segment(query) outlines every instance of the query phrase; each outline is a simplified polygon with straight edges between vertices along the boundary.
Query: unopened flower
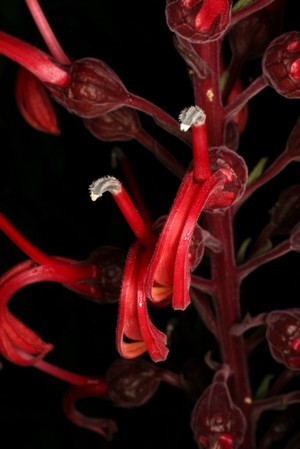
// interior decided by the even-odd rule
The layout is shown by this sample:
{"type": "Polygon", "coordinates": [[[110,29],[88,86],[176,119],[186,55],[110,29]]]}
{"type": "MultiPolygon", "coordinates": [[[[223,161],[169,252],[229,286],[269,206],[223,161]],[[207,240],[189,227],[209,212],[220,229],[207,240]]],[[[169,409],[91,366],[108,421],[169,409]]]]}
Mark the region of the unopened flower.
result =
{"type": "Polygon", "coordinates": [[[291,370],[300,370],[300,309],[287,309],[289,310],[273,311],[268,314],[266,318],[266,324],[267,328],[266,335],[267,341],[272,355],[276,361],[283,364],[291,370]]]}
{"type": "Polygon", "coordinates": [[[300,98],[300,32],[292,31],[283,34],[273,40],[265,51],[262,63],[264,76],[269,83],[278,93],[287,98],[300,98]]]}
{"type": "Polygon", "coordinates": [[[215,40],[221,37],[226,31],[229,24],[231,13],[231,3],[227,0],[167,0],[166,7],[166,15],[167,23],[170,29],[182,38],[194,43],[203,43],[215,40]]]}
{"type": "Polygon", "coordinates": [[[107,371],[105,378],[108,388],[108,395],[118,406],[128,408],[137,407],[144,404],[154,395],[158,388],[161,380],[160,369],[156,366],[141,359],[129,360],[119,359],[114,362],[107,371]]]}
{"type": "Polygon", "coordinates": [[[220,381],[215,378],[212,384],[209,386],[198,400],[193,410],[191,424],[195,439],[200,449],[237,449],[243,442],[246,429],[246,420],[241,410],[233,402],[228,388],[225,381],[220,381]]]}

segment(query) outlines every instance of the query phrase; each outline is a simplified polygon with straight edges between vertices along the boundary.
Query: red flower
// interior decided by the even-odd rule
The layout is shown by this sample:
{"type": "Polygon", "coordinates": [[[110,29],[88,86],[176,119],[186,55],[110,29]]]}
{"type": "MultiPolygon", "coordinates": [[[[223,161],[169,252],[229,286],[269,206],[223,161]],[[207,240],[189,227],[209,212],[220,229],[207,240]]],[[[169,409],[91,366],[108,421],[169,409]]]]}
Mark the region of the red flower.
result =
{"type": "MultiPolygon", "coordinates": [[[[79,262],[65,258],[48,256],[33,245],[21,234],[16,230],[4,216],[0,213],[0,229],[32,259],[23,262],[10,270],[0,278],[0,353],[9,360],[20,365],[30,365],[35,364],[40,360],[54,347],[50,344],[46,343],[8,310],[8,302],[17,291],[26,286],[39,282],[56,282],[87,298],[100,302],[107,300],[112,301],[117,287],[112,286],[110,281],[98,265],[94,253],[92,257],[94,261],[79,262]],[[109,287],[108,297],[103,291],[103,287],[109,287]]],[[[122,260],[119,265],[122,266],[122,260]]]]}
{"type": "Polygon", "coordinates": [[[146,274],[150,259],[152,255],[156,241],[156,237],[144,222],[138,213],[130,199],[126,191],[119,181],[112,177],[105,177],[93,182],[90,187],[91,197],[93,201],[102,196],[104,192],[109,191],[117,203],[126,219],[136,236],[137,240],[130,249],[127,258],[122,285],[119,313],[116,336],[117,348],[121,356],[129,359],[137,357],[147,351],[153,360],[158,362],[163,360],[167,357],[168,351],[166,346],[167,340],[167,336],[157,329],[151,321],[147,309],[147,299],[145,289],[145,282],[146,274]]]}
{"type": "MultiPolygon", "coordinates": [[[[148,269],[146,283],[147,293],[153,302],[159,302],[169,297],[172,298],[173,308],[185,310],[190,301],[189,295],[190,277],[190,272],[193,268],[190,250],[193,235],[199,216],[203,210],[211,212],[228,208],[241,194],[245,187],[247,173],[245,164],[237,154],[225,148],[211,149],[209,154],[206,135],[205,116],[199,107],[191,107],[181,114],[182,126],[184,130],[192,126],[194,161],[193,167],[189,169],[183,180],[165,224],[159,238],[148,269]]],[[[204,242],[200,240],[198,244],[200,248],[204,246],[204,242]]]]}
{"type": "Polygon", "coordinates": [[[113,177],[101,178],[90,185],[91,199],[95,200],[103,195],[106,190],[110,192],[137,238],[129,252],[125,268],[121,292],[119,316],[117,328],[117,349],[124,358],[134,358],[147,351],[154,361],[162,361],[167,357],[166,336],[154,326],[149,317],[147,309],[147,300],[157,303],[172,298],[172,304],[174,309],[185,309],[189,303],[190,272],[200,262],[204,247],[204,238],[197,224],[200,213],[204,209],[211,212],[227,208],[242,194],[245,184],[247,171],[241,158],[228,149],[220,148],[212,149],[211,162],[209,158],[205,121],[205,115],[200,108],[191,107],[181,113],[182,130],[186,130],[192,125],[194,160],[194,166],[188,170],[182,182],[170,212],[166,219],[159,237],[150,230],[138,213],[121,183],[113,177]]]}

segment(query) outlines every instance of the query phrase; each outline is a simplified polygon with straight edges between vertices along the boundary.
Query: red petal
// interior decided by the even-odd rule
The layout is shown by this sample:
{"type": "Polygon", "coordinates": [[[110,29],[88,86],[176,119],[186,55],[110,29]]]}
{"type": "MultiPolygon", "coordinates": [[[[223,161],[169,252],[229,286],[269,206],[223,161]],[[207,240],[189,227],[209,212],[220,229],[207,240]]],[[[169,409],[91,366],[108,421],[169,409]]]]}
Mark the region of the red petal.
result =
{"type": "Polygon", "coordinates": [[[193,171],[188,171],[183,180],[165,224],[156,246],[155,251],[148,269],[146,284],[146,292],[153,302],[158,302],[170,295],[172,291],[174,276],[174,259],[183,227],[187,219],[196,195],[200,185],[195,183],[193,177],[193,171]],[[162,291],[165,295],[161,294],[162,291]]]}
{"type": "Polygon", "coordinates": [[[42,83],[35,76],[25,69],[20,68],[17,78],[16,91],[16,98],[19,110],[27,123],[34,128],[41,131],[56,135],[60,134],[57,124],[57,120],[55,111],[48,94],[42,83]]]}
{"type": "Polygon", "coordinates": [[[135,358],[147,351],[146,343],[143,340],[139,325],[137,307],[137,288],[139,264],[137,262],[139,259],[142,248],[138,241],[131,246],[128,254],[125,268],[120,299],[119,312],[116,335],[117,348],[121,356],[127,359],[135,358]],[[124,342],[124,337],[134,341],[131,342],[124,342]]]}
{"type": "Polygon", "coordinates": [[[183,310],[187,307],[190,302],[189,292],[190,278],[189,247],[193,233],[195,227],[202,210],[207,200],[214,191],[222,183],[223,185],[223,177],[220,178],[218,173],[214,173],[202,186],[198,185],[198,192],[190,209],[188,217],[182,231],[178,244],[176,255],[174,262],[174,277],[173,300],[173,308],[183,310]]]}
{"type": "Polygon", "coordinates": [[[156,362],[164,361],[168,355],[167,342],[167,336],[156,328],[151,321],[147,309],[147,300],[145,292],[145,282],[149,261],[153,252],[149,250],[142,255],[140,263],[139,276],[137,292],[138,315],[141,332],[144,340],[147,346],[148,353],[153,361],[156,362]]]}

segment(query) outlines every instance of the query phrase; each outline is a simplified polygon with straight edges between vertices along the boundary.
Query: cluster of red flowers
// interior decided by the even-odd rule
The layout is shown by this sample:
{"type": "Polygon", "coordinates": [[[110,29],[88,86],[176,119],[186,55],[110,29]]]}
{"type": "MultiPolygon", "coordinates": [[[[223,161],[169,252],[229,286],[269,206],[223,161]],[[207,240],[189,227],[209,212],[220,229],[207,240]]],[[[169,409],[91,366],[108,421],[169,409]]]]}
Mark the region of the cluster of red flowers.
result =
{"type": "MultiPolygon", "coordinates": [[[[16,89],[17,103],[24,118],[35,129],[55,134],[59,133],[56,116],[49,95],[70,112],[82,118],[85,126],[96,138],[104,140],[123,140],[136,139],[152,152],[181,182],[169,213],[152,223],[136,189],[131,192],[140,212],[120,182],[111,176],[100,178],[90,185],[91,200],[96,200],[107,191],[111,193],[135,237],[126,257],[116,248],[102,247],[83,262],[46,255],[32,244],[0,213],[0,228],[29,258],[0,277],[0,352],[7,360],[22,366],[34,366],[67,381],[72,385],[65,399],[65,411],[74,422],[110,438],[116,430],[115,424],[108,420],[93,421],[80,414],[74,407],[75,400],[84,396],[108,397],[123,407],[142,405],[155,392],[161,380],[180,386],[177,378],[139,360],[133,365],[120,362],[108,371],[106,379],[87,378],[55,367],[43,360],[53,346],[45,342],[8,310],[8,301],[20,288],[33,283],[45,281],[57,282],[77,293],[101,303],[120,301],[115,343],[120,355],[126,359],[134,359],[147,352],[154,362],[164,361],[168,355],[167,336],[153,324],[148,311],[148,305],[172,306],[176,310],[185,310],[190,302],[191,286],[217,297],[218,292],[209,280],[191,275],[201,261],[206,247],[217,256],[226,252],[221,236],[224,229],[215,220],[214,227],[218,236],[198,224],[201,213],[211,217],[229,216],[254,190],[277,173],[271,166],[271,173],[247,186],[247,167],[242,157],[236,153],[239,136],[247,121],[247,101],[269,84],[285,98],[300,98],[300,32],[289,32],[277,37],[277,27],[268,25],[269,16],[282,9],[282,1],[232,2],[228,0],[166,0],[166,22],[174,34],[176,47],[193,72],[194,84],[203,83],[202,89],[195,88],[196,105],[182,110],[178,122],[154,104],[128,91],[116,73],[103,61],[91,58],[72,61],[62,50],[36,0],[25,0],[49,48],[49,55],[10,35],[0,32],[0,53],[20,64],[16,89]],[[140,123],[137,111],[148,114],[165,130],[192,147],[193,161],[186,170],[165,148],[149,136],[140,123]],[[238,79],[239,70],[230,72],[230,67],[239,67],[242,60],[263,55],[262,75],[247,88],[243,90],[238,79]],[[218,51],[225,35],[229,37],[232,54],[232,65],[225,71],[213,53],[218,51]],[[131,380],[147,383],[145,388],[138,387],[128,397],[123,391],[132,387],[131,380]],[[223,91],[220,90],[220,80],[212,69],[213,63],[222,75],[223,91]],[[223,123],[216,133],[213,116],[223,123]],[[251,39],[240,39],[240,34],[251,34],[251,39]],[[259,38],[253,31],[259,29],[259,38]]],[[[236,405],[231,397],[237,398],[237,387],[229,389],[229,379],[238,363],[234,355],[229,356],[228,330],[222,329],[222,317],[217,320],[204,300],[199,306],[204,322],[219,337],[225,363],[216,373],[211,384],[196,403],[192,416],[192,427],[197,444],[207,449],[235,449],[242,445],[247,431],[246,418],[250,413],[247,381],[243,387],[243,402],[236,405]]],[[[267,338],[273,358],[293,370],[300,369],[299,310],[278,311],[262,316],[261,321],[238,325],[232,333],[237,338],[252,325],[263,324],[267,326],[267,338]]],[[[267,255],[257,250],[253,259],[236,270],[236,285],[257,266],[291,250],[298,250],[297,228],[293,228],[290,240],[267,255]]],[[[287,147],[285,160],[277,171],[293,160],[299,160],[298,155],[287,147]]],[[[227,315],[229,329],[240,316],[227,315]]],[[[299,143],[298,125],[290,138],[299,143]]]]}

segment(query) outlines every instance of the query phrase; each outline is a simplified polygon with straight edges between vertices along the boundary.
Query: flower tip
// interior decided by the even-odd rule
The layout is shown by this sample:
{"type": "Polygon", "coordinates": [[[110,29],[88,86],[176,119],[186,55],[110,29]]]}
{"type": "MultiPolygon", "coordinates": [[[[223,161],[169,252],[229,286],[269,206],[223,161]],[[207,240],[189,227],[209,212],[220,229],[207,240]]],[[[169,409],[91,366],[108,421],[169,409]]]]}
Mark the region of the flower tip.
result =
{"type": "Polygon", "coordinates": [[[203,110],[198,106],[193,106],[185,108],[179,113],[180,130],[185,132],[189,130],[189,129],[192,125],[199,126],[204,124],[206,119],[206,116],[203,110]]]}

